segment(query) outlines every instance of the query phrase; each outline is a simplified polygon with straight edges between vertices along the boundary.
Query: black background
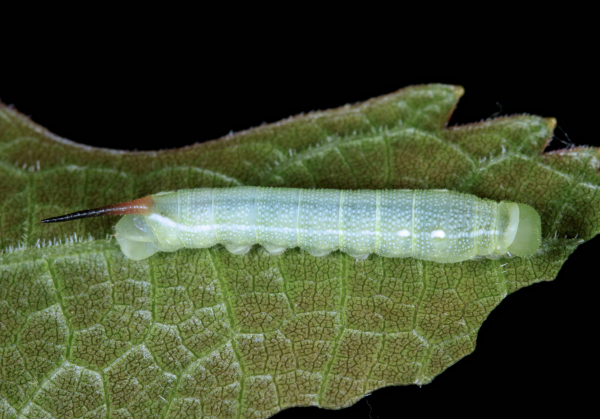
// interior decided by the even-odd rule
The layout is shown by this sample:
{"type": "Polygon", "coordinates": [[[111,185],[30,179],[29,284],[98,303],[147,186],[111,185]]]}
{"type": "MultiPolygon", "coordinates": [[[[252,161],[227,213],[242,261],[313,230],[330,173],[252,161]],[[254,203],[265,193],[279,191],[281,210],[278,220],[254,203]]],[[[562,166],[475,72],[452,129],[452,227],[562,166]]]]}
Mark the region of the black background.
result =
{"type": "MultiPolygon", "coordinates": [[[[32,45],[20,44],[0,61],[0,99],[58,135],[81,143],[110,148],[147,150],[188,145],[311,110],[331,108],[389,93],[409,84],[437,82],[463,85],[466,92],[449,124],[462,124],[500,115],[526,113],[556,117],[559,125],[550,149],[562,148],[567,142],[576,145],[599,145],[597,69],[589,43],[546,38],[543,32],[532,38],[507,40],[492,31],[459,40],[451,33],[443,34],[436,44],[393,35],[345,33],[321,38],[298,37],[288,38],[272,33],[258,39],[238,34],[233,42],[225,41],[227,33],[170,35],[157,31],[122,37],[79,38],[76,32],[57,38],[40,36],[32,45]],[[481,37],[488,39],[482,45],[475,42],[481,37]]],[[[583,245],[569,258],[555,281],[537,284],[510,295],[493,311],[480,330],[475,352],[447,370],[428,385],[385,388],[375,392],[346,410],[330,411],[314,408],[290,409],[276,415],[277,419],[309,415],[313,418],[380,418],[416,414],[448,416],[474,410],[480,414],[547,413],[564,407],[572,412],[592,406],[598,373],[597,324],[598,275],[596,265],[600,242],[598,238],[583,245]]]]}

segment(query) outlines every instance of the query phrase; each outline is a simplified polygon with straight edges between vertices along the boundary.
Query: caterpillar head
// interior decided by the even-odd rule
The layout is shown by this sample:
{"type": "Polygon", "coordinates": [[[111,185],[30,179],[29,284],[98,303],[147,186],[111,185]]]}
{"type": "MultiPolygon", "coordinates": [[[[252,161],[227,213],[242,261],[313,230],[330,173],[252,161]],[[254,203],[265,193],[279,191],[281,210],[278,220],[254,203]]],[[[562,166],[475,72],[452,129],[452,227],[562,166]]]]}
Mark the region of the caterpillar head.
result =
{"type": "Polygon", "coordinates": [[[531,255],[537,251],[541,242],[541,220],[536,210],[525,204],[504,201],[499,204],[498,212],[498,229],[500,233],[495,255],[503,255],[508,253],[512,256],[517,256],[522,257],[531,255]]]}
{"type": "Polygon", "coordinates": [[[515,227],[514,239],[508,246],[507,251],[512,255],[519,256],[519,257],[531,255],[537,251],[541,242],[541,220],[539,215],[535,209],[525,204],[517,203],[518,213],[518,220],[515,227]]]}

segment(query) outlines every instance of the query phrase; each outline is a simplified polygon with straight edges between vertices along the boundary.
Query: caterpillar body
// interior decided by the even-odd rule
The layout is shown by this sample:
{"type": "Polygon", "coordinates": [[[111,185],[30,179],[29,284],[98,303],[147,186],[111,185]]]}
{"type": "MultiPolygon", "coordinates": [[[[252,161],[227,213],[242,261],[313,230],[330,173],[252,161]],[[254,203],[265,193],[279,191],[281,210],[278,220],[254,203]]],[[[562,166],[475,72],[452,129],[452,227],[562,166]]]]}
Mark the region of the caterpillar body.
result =
{"type": "Polygon", "coordinates": [[[448,190],[342,190],[253,187],[228,188],[202,188],[163,192],[133,201],[47,219],[42,222],[54,222],[100,215],[125,215],[116,225],[116,239],[125,255],[134,260],[144,259],[159,251],[170,252],[183,248],[207,248],[221,243],[233,254],[244,254],[255,244],[259,244],[272,254],[279,254],[290,248],[299,247],[316,256],[323,256],[337,249],[361,260],[373,253],[386,257],[407,257],[444,263],[458,262],[478,257],[529,256],[538,250],[541,239],[541,222],[538,213],[528,205],[506,201],[498,202],[448,190]]]}

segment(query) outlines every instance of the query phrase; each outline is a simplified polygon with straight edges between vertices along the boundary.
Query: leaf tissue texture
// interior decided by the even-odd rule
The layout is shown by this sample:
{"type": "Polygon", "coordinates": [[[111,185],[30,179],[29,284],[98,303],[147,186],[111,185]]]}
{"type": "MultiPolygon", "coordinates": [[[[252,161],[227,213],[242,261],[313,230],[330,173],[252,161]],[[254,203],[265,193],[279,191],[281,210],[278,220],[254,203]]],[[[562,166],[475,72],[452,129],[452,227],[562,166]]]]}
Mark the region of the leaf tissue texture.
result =
{"type": "Polygon", "coordinates": [[[509,294],[532,283],[553,280],[566,259],[579,244],[595,236],[600,228],[600,203],[597,149],[583,147],[542,154],[553,132],[555,120],[527,115],[500,118],[463,126],[445,127],[463,89],[442,84],[409,87],[362,103],[296,117],[182,149],[151,152],[125,152],[87,147],[56,137],[9,107],[0,107],[0,418],[196,418],[204,415],[222,418],[267,417],[291,406],[347,407],[379,387],[427,382],[474,350],[477,332],[489,313],[509,294]],[[532,205],[542,216],[542,248],[530,258],[481,259],[453,264],[372,256],[361,262],[339,252],[318,259],[296,248],[274,257],[258,246],[245,256],[230,255],[223,247],[162,253],[138,262],[125,259],[111,235],[116,219],[111,217],[41,225],[43,218],[181,188],[236,186],[240,185],[354,189],[414,188],[423,189],[450,189],[496,200],[508,200],[532,205]]]}

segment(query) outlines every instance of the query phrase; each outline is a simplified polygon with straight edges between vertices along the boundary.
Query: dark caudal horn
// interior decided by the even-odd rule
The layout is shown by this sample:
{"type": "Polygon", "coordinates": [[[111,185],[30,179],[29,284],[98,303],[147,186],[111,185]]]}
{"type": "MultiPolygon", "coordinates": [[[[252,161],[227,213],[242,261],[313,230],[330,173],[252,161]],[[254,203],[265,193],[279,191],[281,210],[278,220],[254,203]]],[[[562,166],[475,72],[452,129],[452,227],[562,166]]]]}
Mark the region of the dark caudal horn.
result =
{"type": "Polygon", "coordinates": [[[49,223],[60,222],[91,217],[97,217],[107,215],[119,215],[136,214],[147,215],[151,210],[154,203],[151,195],[150,196],[127,202],[110,205],[103,207],[85,210],[67,214],[42,220],[42,223],[49,223]]]}

